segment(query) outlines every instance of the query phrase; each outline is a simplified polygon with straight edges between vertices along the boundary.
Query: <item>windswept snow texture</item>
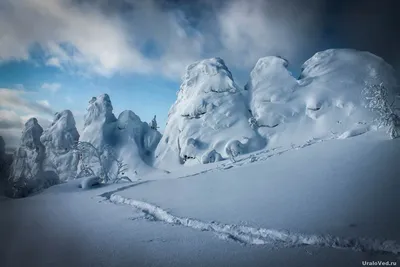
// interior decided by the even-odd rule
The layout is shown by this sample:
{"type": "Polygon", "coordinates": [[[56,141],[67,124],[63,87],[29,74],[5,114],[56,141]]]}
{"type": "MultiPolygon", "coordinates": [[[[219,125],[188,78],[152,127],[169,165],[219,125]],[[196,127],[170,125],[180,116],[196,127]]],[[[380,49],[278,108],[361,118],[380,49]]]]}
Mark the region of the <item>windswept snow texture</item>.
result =
{"type": "Polygon", "coordinates": [[[198,163],[202,161],[206,163],[210,161],[237,155],[260,149],[265,146],[265,141],[249,126],[250,113],[248,109],[247,101],[243,94],[243,90],[236,85],[229,70],[221,58],[212,58],[197,62],[188,66],[179,91],[177,100],[169,111],[169,116],[162,140],[156,150],[156,165],[167,169],[185,163],[198,163]]]}
{"type": "Polygon", "coordinates": [[[46,149],[45,168],[56,171],[60,180],[65,181],[76,177],[79,159],[77,153],[74,153],[73,146],[79,141],[79,134],[76,128],[76,124],[72,112],[68,110],[61,111],[63,112],[56,113],[52,124],[43,133],[40,139],[46,149]]]}
{"type": "MultiPolygon", "coordinates": [[[[118,119],[114,116],[112,104],[110,98],[106,93],[97,97],[93,97],[89,104],[84,120],[84,128],[80,140],[92,143],[97,148],[102,151],[105,146],[109,146],[113,149],[120,160],[127,164],[128,169],[124,175],[129,176],[132,180],[137,175],[141,175],[146,173],[152,169],[149,165],[152,161],[153,154],[156,146],[161,138],[161,134],[157,131],[150,128],[146,122],[142,122],[138,116],[130,110],[124,111],[119,115],[118,119]]],[[[105,162],[106,168],[113,170],[115,163],[111,160],[105,162]]]]}
{"type": "Polygon", "coordinates": [[[329,136],[338,136],[345,132],[360,128],[360,125],[372,125],[376,114],[372,113],[364,107],[364,97],[362,93],[365,83],[374,84],[383,83],[390,91],[396,84],[393,68],[382,59],[370,53],[345,49],[332,49],[317,53],[303,64],[301,75],[297,81],[287,70],[288,62],[280,57],[267,57],[260,59],[251,73],[249,83],[245,86],[249,90],[251,110],[259,128],[259,132],[267,138],[270,147],[302,143],[313,138],[325,138],[329,136]]]}

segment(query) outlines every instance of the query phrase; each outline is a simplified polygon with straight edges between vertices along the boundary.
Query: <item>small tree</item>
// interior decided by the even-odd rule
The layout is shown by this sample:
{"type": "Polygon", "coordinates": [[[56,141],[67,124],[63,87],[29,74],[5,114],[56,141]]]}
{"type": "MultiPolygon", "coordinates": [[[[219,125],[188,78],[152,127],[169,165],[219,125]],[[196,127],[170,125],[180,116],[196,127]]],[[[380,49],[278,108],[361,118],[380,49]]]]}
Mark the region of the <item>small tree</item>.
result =
{"type": "Polygon", "coordinates": [[[156,120],[156,116],[155,114],[150,124],[150,126],[153,130],[157,130],[159,128],[156,120]]]}
{"type": "Polygon", "coordinates": [[[80,141],[76,145],[74,149],[79,155],[80,158],[81,170],[77,177],[82,177],[90,175],[95,175],[95,172],[93,170],[93,165],[98,164],[100,168],[99,173],[100,178],[106,183],[111,182],[115,183],[121,180],[126,180],[132,182],[127,176],[121,176],[125,174],[127,165],[121,160],[117,157],[113,148],[107,145],[101,150],[97,148],[89,142],[80,141]],[[109,160],[116,163],[117,169],[115,173],[112,173],[111,168],[107,168],[106,165],[109,160]]]}
{"type": "Polygon", "coordinates": [[[363,90],[363,93],[366,99],[365,107],[378,114],[377,122],[379,126],[389,126],[388,132],[393,140],[394,139],[400,137],[400,122],[399,109],[396,105],[396,97],[391,101],[388,89],[382,84],[375,84],[371,85],[367,84],[363,90]]]}

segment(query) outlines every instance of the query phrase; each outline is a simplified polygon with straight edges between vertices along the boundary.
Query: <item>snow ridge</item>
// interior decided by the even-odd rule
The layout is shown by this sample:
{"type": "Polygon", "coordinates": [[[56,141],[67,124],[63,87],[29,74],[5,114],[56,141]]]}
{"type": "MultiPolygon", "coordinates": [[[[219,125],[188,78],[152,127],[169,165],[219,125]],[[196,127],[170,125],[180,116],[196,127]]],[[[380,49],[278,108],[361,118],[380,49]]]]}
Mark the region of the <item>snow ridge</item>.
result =
{"type": "Polygon", "coordinates": [[[355,251],[378,253],[400,254],[400,244],[393,240],[380,240],[368,238],[344,238],[327,235],[317,235],[296,233],[282,230],[259,228],[230,224],[225,224],[213,221],[211,222],[205,222],[195,219],[175,216],[159,207],[146,202],[135,200],[111,193],[109,200],[115,204],[124,204],[129,205],[145,213],[147,218],[175,225],[183,226],[202,231],[209,231],[215,233],[219,237],[225,239],[230,239],[237,242],[248,245],[264,245],[268,244],[277,247],[295,247],[307,245],[321,247],[329,247],[339,249],[347,249],[355,251]]]}

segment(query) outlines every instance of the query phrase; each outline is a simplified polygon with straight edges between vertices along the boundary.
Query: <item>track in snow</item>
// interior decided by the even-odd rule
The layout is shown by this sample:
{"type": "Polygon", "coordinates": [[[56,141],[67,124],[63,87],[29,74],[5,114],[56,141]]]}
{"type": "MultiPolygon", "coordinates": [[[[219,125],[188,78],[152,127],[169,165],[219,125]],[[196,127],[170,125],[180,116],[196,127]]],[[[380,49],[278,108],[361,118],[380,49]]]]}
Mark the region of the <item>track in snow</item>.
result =
{"type": "MultiPolygon", "coordinates": [[[[259,228],[255,228],[246,226],[225,224],[213,221],[211,222],[205,222],[195,219],[175,216],[159,207],[145,202],[123,197],[112,192],[100,195],[115,204],[123,204],[132,206],[145,214],[144,218],[154,221],[159,221],[174,225],[183,226],[202,231],[208,231],[212,232],[222,239],[229,239],[247,245],[272,245],[277,248],[282,247],[314,246],[319,247],[326,247],[374,253],[395,254],[400,254],[400,244],[392,240],[382,240],[366,238],[342,238],[329,235],[317,235],[303,234],[280,230],[259,228]]],[[[115,191],[120,191],[128,188],[125,187],[115,191]]],[[[137,184],[128,187],[137,185],[137,184]]]]}

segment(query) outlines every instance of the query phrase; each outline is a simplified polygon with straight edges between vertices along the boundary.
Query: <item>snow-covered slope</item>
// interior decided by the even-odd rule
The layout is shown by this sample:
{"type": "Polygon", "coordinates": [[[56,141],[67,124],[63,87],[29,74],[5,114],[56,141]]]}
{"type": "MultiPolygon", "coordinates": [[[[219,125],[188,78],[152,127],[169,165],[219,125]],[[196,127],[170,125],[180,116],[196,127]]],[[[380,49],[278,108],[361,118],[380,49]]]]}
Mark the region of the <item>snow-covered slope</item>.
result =
{"type": "MultiPolygon", "coordinates": [[[[106,93],[97,97],[93,97],[89,104],[87,111],[84,117],[84,128],[79,141],[90,142],[102,152],[106,146],[114,150],[117,157],[127,164],[128,169],[125,174],[133,180],[136,175],[140,175],[148,172],[151,168],[148,164],[151,160],[155,148],[161,137],[161,135],[158,131],[151,129],[147,123],[141,121],[139,117],[132,111],[125,111],[121,113],[117,120],[113,113],[113,107],[110,98],[106,93]]],[[[115,162],[110,159],[112,158],[104,156],[106,168],[111,169],[115,168],[115,162]]]]}
{"type": "Polygon", "coordinates": [[[197,62],[188,66],[176,101],[170,110],[166,128],[164,134],[156,151],[156,165],[165,168],[170,168],[189,161],[195,163],[206,163],[216,161],[230,156],[230,154],[236,155],[259,149],[264,146],[264,141],[249,125],[248,119],[250,118],[247,102],[240,89],[234,81],[231,73],[221,58],[212,58],[197,62]]]}
{"type": "Polygon", "coordinates": [[[73,147],[79,139],[79,134],[76,128],[76,124],[72,112],[68,110],[61,111],[63,112],[56,113],[52,124],[43,133],[40,140],[46,149],[46,156],[45,163],[46,167],[55,170],[62,181],[63,181],[75,178],[77,170],[79,159],[77,154],[72,151],[73,147]]]}
{"type": "Polygon", "coordinates": [[[382,83],[389,89],[396,85],[393,68],[382,59],[370,53],[346,49],[332,49],[317,53],[313,57],[306,61],[302,67],[302,72],[298,80],[291,76],[287,68],[288,64],[286,60],[276,57],[268,57],[260,59],[251,73],[249,81],[245,88],[249,90],[251,111],[259,127],[259,132],[268,139],[269,146],[299,144],[314,138],[325,138],[329,136],[339,136],[347,131],[360,132],[365,132],[371,129],[371,124],[375,116],[364,107],[364,97],[362,93],[365,83],[374,84],[382,83]]]}

